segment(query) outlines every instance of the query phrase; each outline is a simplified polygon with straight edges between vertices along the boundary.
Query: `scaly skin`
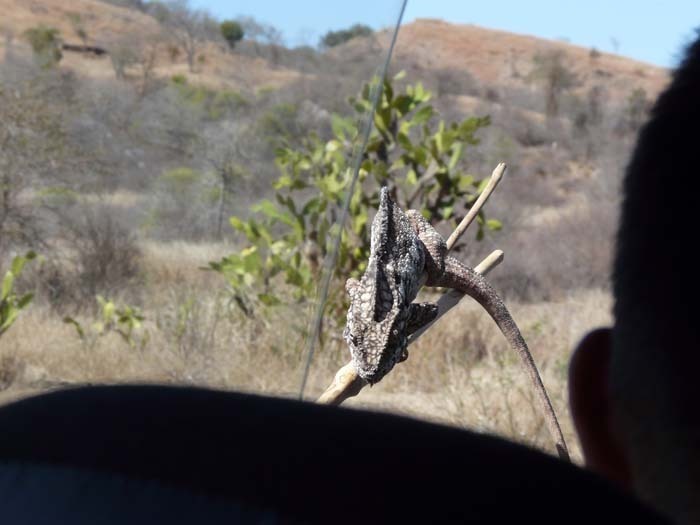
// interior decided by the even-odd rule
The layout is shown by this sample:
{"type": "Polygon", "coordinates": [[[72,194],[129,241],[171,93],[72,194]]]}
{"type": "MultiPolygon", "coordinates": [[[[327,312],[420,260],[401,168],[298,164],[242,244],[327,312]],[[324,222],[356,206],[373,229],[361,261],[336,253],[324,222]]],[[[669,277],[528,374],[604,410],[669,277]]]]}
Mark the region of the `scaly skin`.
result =
{"type": "Polygon", "coordinates": [[[372,224],[370,257],[367,268],[360,280],[348,279],[346,287],[351,299],[344,336],[349,346],[354,364],[360,376],[371,384],[378,383],[397,363],[407,359],[408,335],[436,318],[438,306],[428,303],[413,303],[419,290],[422,276],[427,276],[426,285],[454,289],[475,299],[490,315],[520,358],[539,399],[549,430],[556,441],[560,458],[568,460],[568,454],[556,416],[527,345],[504,303],[486,279],[453,257],[448,256],[444,238],[415,209],[404,212],[394,203],[386,187],[380,192],[380,205],[372,224]]]}

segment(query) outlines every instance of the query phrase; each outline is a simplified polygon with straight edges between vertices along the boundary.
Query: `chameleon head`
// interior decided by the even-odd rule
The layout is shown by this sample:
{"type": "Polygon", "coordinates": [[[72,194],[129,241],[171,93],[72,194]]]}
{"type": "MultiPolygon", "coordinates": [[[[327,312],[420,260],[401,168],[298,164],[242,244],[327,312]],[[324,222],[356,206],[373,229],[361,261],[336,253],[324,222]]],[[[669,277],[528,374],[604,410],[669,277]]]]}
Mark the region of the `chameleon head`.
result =
{"type": "Polygon", "coordinates": [[[346,285],[351,301],[347,316],[347,323],[343,334],[351,352],[352,360],[359,375],[371,384],[377,383],[393,368],[396,363],[406,358],[407,339],[405,330],[407,315],[406,309],[392,307],[398,299],[388,287],[381,286],[377,288],[365,274],[361,280],[349,279],[346,285]]]}
{"type": "Polygon", "coordinates": [[[368,266],[360,280],[349,279],[345,285],[351,301],[344,336],[349,346],[354,364],[360,376],[372,384],[382,379],[398,361],[405,359],[407,340],[405,327],[408,315],[407,302],[406,283],[401,274],[399,266],[403,255],[397,239],[409,225],[403,213],[390,198],[387,188],[381,188],[379,207],[371,226],[371,245],[368,266]]]}

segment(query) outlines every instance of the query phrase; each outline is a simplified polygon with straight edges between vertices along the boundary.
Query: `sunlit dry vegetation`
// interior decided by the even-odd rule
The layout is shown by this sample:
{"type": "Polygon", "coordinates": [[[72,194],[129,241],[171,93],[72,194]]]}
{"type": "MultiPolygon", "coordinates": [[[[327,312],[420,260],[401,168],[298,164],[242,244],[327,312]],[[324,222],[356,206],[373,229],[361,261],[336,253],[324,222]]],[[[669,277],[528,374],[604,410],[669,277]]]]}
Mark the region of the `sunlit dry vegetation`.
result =
{"type": "MultiPolygon", "coordinates": [[[[332,186],[321,170],[313,183],[307,164],[336,148],[348,163],[364,97],[357,94],[373,78],[389,36],[362,26],[326,35],[318,47],[286,47],[277,30],[249,18],[221,23],[182,2],[83,1],[64,14],[53,5],[31,12],[13,0],[7,9],[27,31],[3,30],[0,78],[0,266],[5,271],[14,256],[33,249],[38,255],[13,282],[14,289],[35,294],[0,340],[0,400],[72,384],[139,381],[183,383],[296,397],[304,363],[302,352],[312,313],[325,243],[318,241],[325,212],[330,219],[346,188],[332,186]],[[253,246],[272,253],[291,224],[273,206],[303,206],[318,192],[329,202],[303,212],[308,229],[291,239],[302,266],[265,258],[265,271],[243,265],[264,263],[244,256],[256,236],[241,234],[266,224],[265,242],[253,246]],[[216,264],[236,255],[235,278],[216,264]],[[265,223],[260,210],[275,218],[280,220],[265,223]],[[250,206],[270,198],[270,205],[250,206]]],[[[508,176],[487,206],[479,242],[471,233],[454,254],[472,266],[497,247],[505,251],[507,260],[488,277],[505,298],[534,355],[574,453],[578,457],[566,397],[567,365],[573,346],[587,330],[610,321],[609,270],[621,174],[635,134],[666,74],[649,66],[646,76],[632,73],[647,66],[561,44],[498,33],[483,39],[482,29],[421,20],[404,28],[392,67],[395,95],[434,108],[416,118],[413,106],[389,115],[369,159],[373,163],[362,189],[365,217],[353,224],[355,246],[363,246],[378,180],[421,191],[415,202],[446,233],[469,205],[480,181],[500,161],[509,163],[508,176]],[[437,178],[454,177],[455,187],[433,199],[422,177],[420,128],[434,137],[440,121],[462,123],[453,146],[432,156],[444,169],[437,178]],[[408,140],[415,149],[411,162],[396,163],[408,140]],[[455,62],[466,44],[474,46],[466,65],[455,62]],[[395,126],[412,119],[405,136],[397,140],[395,126]],[[479,53],[504,56],[480,67],[479,53]]],[[[486,314],[465,300],[411,349],[411,357],[380,383],[349,403],[502,434],[547,449],[549,440],[519,364],[486,314]]],[[[307,396],[319,394],[349,355],[340,334],[342,319],[327,317],[307,396]]],[[[336,304],[342,304],[342,274],[334,279],[336,304]]],[[[334,170],[342,161],[330,157],[323,169],[334,170]]],[[[362,269],[346,261],[347,272],[362,269]]]]}

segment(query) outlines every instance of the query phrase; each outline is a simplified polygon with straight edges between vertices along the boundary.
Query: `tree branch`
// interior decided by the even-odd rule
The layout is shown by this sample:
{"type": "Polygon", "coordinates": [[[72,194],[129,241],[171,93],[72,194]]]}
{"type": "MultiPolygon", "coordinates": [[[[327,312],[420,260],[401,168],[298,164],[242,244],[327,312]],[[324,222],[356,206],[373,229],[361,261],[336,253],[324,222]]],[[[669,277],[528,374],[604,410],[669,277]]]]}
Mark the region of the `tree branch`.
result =
{"type": "MultiPolygon", "coordinates": [[[[317,403],[333,405],[339,405],[349,398],[356,396],[368,383],[358,375],[352,362],[347,362],[336,374],[332,382],[323,394],[318,398],[317,403]]],[[[442,316],[460,302],[465,295],[451,289],[438,300],[438,316],[434,321],[418,330],[409,337],[408,345],[410,345],[442,316]]],[[[484,276],[504,260],[502,250],[496,250],[473,269],[484,276]]]]}
{"type": "MultiPolygon", "coordinates": [[[[339,405],[348,398],[356,396],[368,383],[358,375],[352,363],[348,362],[336,374],[333,381],[322,395],[318,398],[317,402],[322,404],[339,405]]],[[[499,163],[492,173],[489,181],[468,213],[450,236],[447,242],[448,251],[452,248],[474,219],[502,179],[507,167],[505,163],[499,163]]],[[[456,305],[465,295],[451,289],[438,300],[438,315],[434,321],[416,331],[409,337],[408,344],[412,343],[441,317],[456,305]]],[[[497,249],[473,269],[478,273],[486,274],[503,261],[503,252],[497,249]]],[[[427,276],[423,275],[421,279],[423,284],[427,276]]]]}
{"type": "Polygon", "coordinates": [[[476,201],[462,221],[450,236],[447,241],[447,248],[448,252],[453,248],[456,243],[476,217],[481,209],[502,179],[507,167],[506,163],[499,163],[493,172],[487,185],[481,193],[476,201]]]}

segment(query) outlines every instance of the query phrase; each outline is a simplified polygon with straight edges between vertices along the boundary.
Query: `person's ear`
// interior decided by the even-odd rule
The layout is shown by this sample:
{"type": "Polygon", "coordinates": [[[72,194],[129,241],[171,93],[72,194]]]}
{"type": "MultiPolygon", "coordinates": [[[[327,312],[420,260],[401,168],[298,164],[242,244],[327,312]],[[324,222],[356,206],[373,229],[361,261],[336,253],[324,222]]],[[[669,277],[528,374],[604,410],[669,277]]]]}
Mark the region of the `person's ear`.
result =
{"type": "Polygon", "coordinates": [[[581,444],[586,466],[595,472],[627,489],[632,490],[632,483],[628,463],[614,431],[609,389],[609,367],[612,349],[612,333],[610,328],[601,328],[588,333],[579,344],[572,357],[569,369],[569,396],[571,412],[576,430],[581,444]]]}

